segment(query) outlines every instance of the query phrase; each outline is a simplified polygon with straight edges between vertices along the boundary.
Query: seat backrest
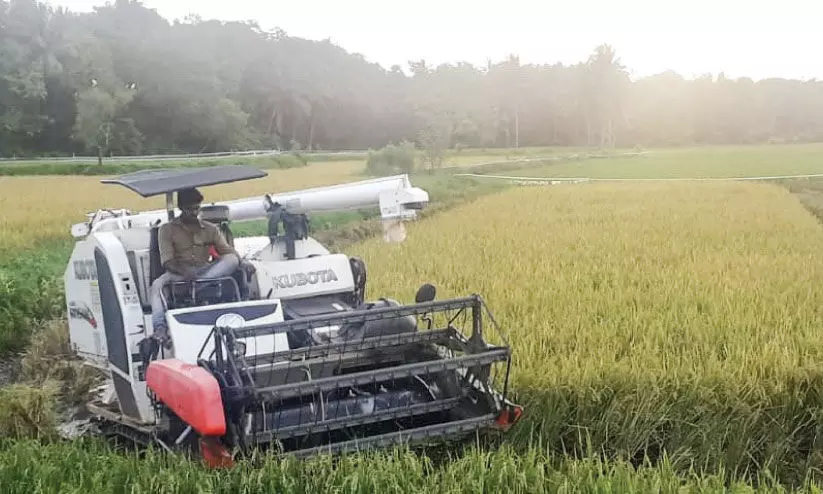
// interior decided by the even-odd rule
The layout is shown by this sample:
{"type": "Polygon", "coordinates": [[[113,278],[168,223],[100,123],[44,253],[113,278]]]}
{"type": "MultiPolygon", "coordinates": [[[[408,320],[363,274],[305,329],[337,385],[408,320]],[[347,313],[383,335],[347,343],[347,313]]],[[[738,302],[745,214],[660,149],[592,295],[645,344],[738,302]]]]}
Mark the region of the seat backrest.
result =
{"type": "Polygon", "coordinates": [[[224,236],[226,240],[230,245],[234,246],[234,239],[233,234],[229,226],[228,222],[223,222],[218,225],[219,230],[221,231],[224,236]]]}
{"type": "Polygon", "coordinates": [[[151,226],[150,232],[149,253],[149,275],[148,286],[150,286],[157,278],[163,274],[164,270],[161,263],[158,236],[159,238],[159,225],[151,226]]]}

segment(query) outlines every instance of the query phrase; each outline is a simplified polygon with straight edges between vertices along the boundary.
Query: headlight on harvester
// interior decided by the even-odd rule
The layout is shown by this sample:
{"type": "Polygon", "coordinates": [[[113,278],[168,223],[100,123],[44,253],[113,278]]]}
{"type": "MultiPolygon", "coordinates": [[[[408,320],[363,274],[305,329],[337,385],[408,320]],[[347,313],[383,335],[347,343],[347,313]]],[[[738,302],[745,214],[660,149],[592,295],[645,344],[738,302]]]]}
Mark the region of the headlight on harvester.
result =
{"type": "MultiPolygon", "coordinates": [[[[234,313],[228,313],[220,316],[215,322],[215,326],[221,328],[226,328],[234,330],[242,329],[245,325],[246,321],[241,315],[234,313]]],[[[246,346],[245,342],[234,340],[233,349],[232,353],[236,357],[244,356],[246,352],[246,346]]]]}
{"type": "Polygon", "coordinates": [[[246,322],[244,318],[238,314],[234,313],[229,313],[221,315],[216,321],[215,324],[218,328],[219,327],[227,328],[235,330],[242,329],[245,325],[246,322]]]}

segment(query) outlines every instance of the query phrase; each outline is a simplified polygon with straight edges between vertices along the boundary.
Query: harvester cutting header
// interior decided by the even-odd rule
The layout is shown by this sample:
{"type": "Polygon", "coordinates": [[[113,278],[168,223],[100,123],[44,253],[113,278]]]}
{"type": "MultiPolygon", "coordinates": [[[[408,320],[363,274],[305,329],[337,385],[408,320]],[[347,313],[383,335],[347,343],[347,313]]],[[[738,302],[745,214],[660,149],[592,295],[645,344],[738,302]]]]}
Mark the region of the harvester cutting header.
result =
{"type": "Polygon", "coordinates": [[[411,305],[388,299],[366,300],[366,268],[361,259],[331,252],[309,235],[308,213],[379,207],[386,240],[403,241],[404,224],[428,203],[428,193],[412,185],[406,175],[200,205],[199,187],[264,177],[266,172],[245,166],[220,167],[142,171],[102,182],[124,186],[144,197],[166,195],[167,209],[134,213],[124,209],[103,209],[88,215],[88,221],[71,227],[77,242],[64,275],[71,340],[84,360],[100,369],[107,378],[105,389],[87,408],[103,432],[173,449],[198,450],[212,466],[231,460],[234,453],[269,445],[296,455],[357,450],[386,445],[456,437],[484,430],[506,430],[520,417],[521,409],[506,398],[511,351],[480,295],[435,301],[435,287],[423,283],[411,305]],[[186,241],[189,252],[210,248],[208,267],[196,270],[175,264],[173,251],[186,241]],[[267,235],[235,238],[230,227],[235,221],[265,220],[267,235]],[[173,230],[190,221],[198,233],[179,241],[173,230]],[[175,192],[182,208],[174,207],[175,192]]]}

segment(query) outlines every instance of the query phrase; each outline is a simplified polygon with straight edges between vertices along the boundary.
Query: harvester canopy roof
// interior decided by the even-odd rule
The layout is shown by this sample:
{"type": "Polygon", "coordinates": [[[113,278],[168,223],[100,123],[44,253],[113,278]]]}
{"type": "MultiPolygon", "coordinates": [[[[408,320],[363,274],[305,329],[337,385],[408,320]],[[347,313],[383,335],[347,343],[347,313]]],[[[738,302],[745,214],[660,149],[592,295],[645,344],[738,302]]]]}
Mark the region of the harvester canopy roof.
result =
{"type": "Polygon", "coordinates": [[[174,192],[179,190],[265,177],[267,173],[256,168],[244,165],[221,165],[202,168],[172,168],[148,170],[144,170],[109,179],[103,179],[101,183],[122,185],[145,197],[174,192]]]}

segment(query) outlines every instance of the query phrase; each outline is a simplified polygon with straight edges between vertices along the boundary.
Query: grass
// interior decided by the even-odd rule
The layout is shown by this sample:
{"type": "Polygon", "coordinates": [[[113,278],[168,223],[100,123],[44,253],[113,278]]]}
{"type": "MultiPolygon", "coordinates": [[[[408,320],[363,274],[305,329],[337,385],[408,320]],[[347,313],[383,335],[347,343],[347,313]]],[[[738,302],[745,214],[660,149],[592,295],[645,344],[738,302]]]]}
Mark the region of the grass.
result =
{"type": "Polygon", "coordinates": [[[548,165],[527,166],[507,174],[514,176],[545,177],[626,178],[716,178],[813,174],[823,173],[823,144],[804,144],[800,145],[785,145],[738,147],[711,147],[651,150],[646,154],[629,158],[620,156],[594,160],[564,162],[548,165]]]}
{"type": "MultiPolygon", "coordinates": [[[[177,160],[173,159],[152,161],[136,160],[104,160],[102,167],[95,162],[50,161],[44,160],[40,161],[0,162],[0,176],[59,175],[105,175],[127,173],[147,169],[174,167],[179,168],[237,164],[250,165],[266,169],[283,169],[304,167],[310,162],[306,156],[294,153],[285,153],[280,155],[258,156],[260,157],[245,156],[222,158],[177,160]]],[[[342,156],[335,161],[346,159],[352,156],[342,156]]]]}
{"type": "Polygon", "coordinates": [[[518,399],[527,406],[527,417],[511,440],[557,451],[581,452],[585,445],[628,460],[667,453],[675,467],[688,470],[693,464],[751,475],[771,467],[783,478],[802,478],[808,470],[823,468],[819,431],[823,428],[823,344],[819,338],[823,319],[823,292],[817,289],[823,276],[823,262],[819,254],[823,233],[818,223],[785,189],[775,185],[730,183],[647,183],[639,184],[589,184],[513,190],[483,198],[411,226],[406,243],[390,246],[373,239],[348,251],[362,256],[370,270],[369,297],[389,296],[408,302],[421,282],[435,283],[442,298],[480,292],[509,331],[514,353],[513,384],[518,399]]]}
{"type": "MultiPolygon", "coordinates": [[[[55,408],[58,384],[52,380],[35,387],[24,384],[17,383],[0,388],[0,440],[39,439],[52,439],[56,437],[57,414],[55,408]]],[[[0,484],[6,485],[6,481],[0,473],[0,484]]]]}
{"type": "Polygon", "coordinates": [[[90,390],[95,387],[101,374],[94,368],[84,365],[82,359],[74,354],[69,334],[68,322],[63,318],[57,318],[41,325],[22,354],[20,369],[20,383],[40,389],[53,383],[56,388],[54,398],[59,399],[62,406],[71,406],[80,405],[89,399],[90,390]]]}
{"type": "Polygon", "coordinates": [[[64,241],[53,241],[47,244],[39,243],[38,248],[16,253],[7,251],[4,257],[0,258],[0,353],[19,352],[25,348],[35,327],[60,316],[65,312],[62,275],[71,251],[71,244],[64,241]]]}
{"type": "MultiPolygon", "coordinates": [[[[122,492],[244,494],[283,492],[356,494],[361,493],[436,493],[449,494],[487,492],[525,493],[610,492],[620,493],[633,492],[675,493],[686,492],[787,492],[787,488],[764,474],[756,489],[742,482],[726,483],[722,475],[680,475],[669,465],[634,467],[626,462],[605,462],[593,456],[582,460],[564,459],[533,449],[521,455],[506,447],[490,452],[472,448],[445,461],[436,463],[426,457],[403,451],[348,456],[334,462],[324,456],[307,460],[281,459],[263,456],[252,462],[243,462],[231,470],[209,471],[183,459],[151,451],[141,456],[117,453],[93,440],[74,445],[54,443],[44,446],[34,440],[0,443],[0,473],[5,493],[111,493],[122,492]]],[[[808,480],[803,486],[815,493],[821,490],[808,480]]]]}
{"type": "MultiPolygon", "coordinates": [[[[86,159],[82,161],[74,161],[65,159],[11,160],[6,161],[0,160],[0,176],[99,175],[121,174],[146,169],[174,167],[196,167],[235,164],[245,164],[267,169],[283,169],[303,167],[309,164],[318,163],[350,161],[364,162],[368,151],[340,153],[313,153],[287,152],[277,155],[253,156],[231,156],[182,159],[168,158],[152,160],[142,159],[123,159],[113,158],[105,159],[102,166],[97,165],[96,159],[86,159]]],[[[537,156],[551,156],[559,151],[568,152],[573,148],[525,148],[471,149],[451,150],[446,153],[443,166],[462,166],[491,161],[507,160],[537,156]]],[[[418,157],[422,159],[423,154],[421,150],[418,157]]]]}
{"type": "Polygon", "coordinates": [[[442,167],[458,167],[475,166],[479,164],[515,162],[522,160],[532,160],[542,158],[559,158],[565,156],[591,153],[592,149],[568,147],[558,147],[554,148],[542,147],[527,148],[475,149],[473,148],[449,151],[443,161],[442,167]]]}
{"type": "MultiPolygon", "coordinates": [[[[154,167],[205,166],[240,163],[269,168],[288,168],[296,166],[303,166],[308,163],[354,161],[364,159],[366,151],[340,152],[320,152],[284,151],[277,155],[249,155],[205,156],[201,155],[177,158],[173,155],[166,155],[162,159],[150,156],[118,157],[104,158],[103,165],[107,167],[130,167],[141,166],[154,167]]],[[[25,167],[64,165],[77,165],[82,166],[89,165],[97,167],[97,157],[41,157],[34,158],[0,159],[0,168],[20,166],[25,167]]]]}

